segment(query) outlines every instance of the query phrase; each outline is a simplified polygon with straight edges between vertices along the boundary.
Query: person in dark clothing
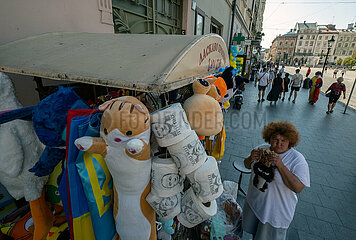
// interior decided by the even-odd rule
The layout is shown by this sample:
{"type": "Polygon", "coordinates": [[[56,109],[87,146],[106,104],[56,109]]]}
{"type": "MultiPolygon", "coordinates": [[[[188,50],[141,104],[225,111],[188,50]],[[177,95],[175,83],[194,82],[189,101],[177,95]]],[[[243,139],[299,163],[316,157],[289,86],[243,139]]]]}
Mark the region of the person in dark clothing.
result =
{"type": "Polygon", "coordinates": [[[284,81],[281,77],[281,73],[278,73],[276,78],[273,80],[272,84],[272,88],[267,97],[267,99],[271,104],[274,101],[276,103],[278,99],[280,94],[284,89],[284,81]]]}
{"type": "Polygon", "coordinates": [[[286,100],[285,99],[286,92],[288,92],[288,86],[290,82],[289,75],[289,73],[285,73],[284,82],[284,89],[281,94],[282,95],[283,93],[282,101],[286,100]]]}

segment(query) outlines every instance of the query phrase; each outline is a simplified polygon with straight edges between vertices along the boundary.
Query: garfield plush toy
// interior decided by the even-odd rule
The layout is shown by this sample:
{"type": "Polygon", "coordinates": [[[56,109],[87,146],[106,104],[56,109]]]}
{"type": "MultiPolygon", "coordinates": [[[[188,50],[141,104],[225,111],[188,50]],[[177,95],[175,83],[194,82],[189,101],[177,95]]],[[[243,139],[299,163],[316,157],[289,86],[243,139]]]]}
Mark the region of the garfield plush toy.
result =
{"type": "Polygon", "coordinates": [[[220,94],[216,87],[215,91],[211,91],[211,88],[216,86],[209,85],[209,82],[203,79],[199,79],[193,83],[193,89],[194,95],[187,99],[184,103],[183,107],[186,113],[187,117],[192,129],[195,130],[198,135],[205,136],[212,136],[218,134],[222,130],[223,124],[223,117],[221,108],[219,104],[216,100],[220,94]],[[210,91],[209,95],[206,94],[210,91]]]}
{"type": "Polygon", "coordinates": [[[80,150],[92,153],[100,153],[104,158],[114,181],[114,214],[116,226],[116,230],[121,239],[156,239],[155,216],[155,212],[147,202],[146,197],[151,190],[150,179],[151,166],[150,151],[150,116],[146,107],[138,99],[128,96],[114,99],[106,102],[98,108],[104,111],[100,131],[100,138],[87,137],[83,137],[76,140],[75,144],[80,150]]]}

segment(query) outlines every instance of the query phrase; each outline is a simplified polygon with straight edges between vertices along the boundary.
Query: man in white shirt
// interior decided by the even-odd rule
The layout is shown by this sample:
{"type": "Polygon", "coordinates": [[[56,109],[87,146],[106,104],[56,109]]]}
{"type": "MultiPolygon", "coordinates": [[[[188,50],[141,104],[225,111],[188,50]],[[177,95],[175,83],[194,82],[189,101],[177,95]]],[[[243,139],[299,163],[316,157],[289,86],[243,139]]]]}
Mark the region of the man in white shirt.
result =
{"type": "Polygon", "coordinates": [[[300,71],[300,69],[296,69],[296,74],[293,75],[291,82],[290,81],[291,91],[288,99],[290,102],[290,100],[292,96],[294,90],[294,100],[291,102],[295,103],[297,96],[297,92],[299,91],[303,81],[303,75],[299,73],[300,71]]]}
{"type": "Polygon", "coordinates": [[[265,90],[269,82],[269,75],[267,71],[267,68],[264,68],[262,73],[259,73],[256,79],[255,84],[255,88],[257,84],[258,81],[258,88],[259,92],[258,96],[259,96],[258,102],[264,101],[265,90]],[[261,96],[262,94],[262,98],[261,100],[261,96]]]}

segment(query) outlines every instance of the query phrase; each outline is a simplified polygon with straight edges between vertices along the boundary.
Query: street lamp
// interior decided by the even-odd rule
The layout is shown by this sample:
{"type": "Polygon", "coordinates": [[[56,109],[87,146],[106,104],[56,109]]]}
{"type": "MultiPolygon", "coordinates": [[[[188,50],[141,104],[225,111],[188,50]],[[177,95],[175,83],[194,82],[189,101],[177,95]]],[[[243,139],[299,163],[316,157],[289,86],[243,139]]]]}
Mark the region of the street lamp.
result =
{"type": "Polygon", "coordinates": [[[329,40],[328,41],[328,48],[327,52],[323,66],[322,71],[322,76],[323,76],[324,71],[327,61],[329,53],[335,41],[334,36],[331,36],[333,37],[329,40]]]}

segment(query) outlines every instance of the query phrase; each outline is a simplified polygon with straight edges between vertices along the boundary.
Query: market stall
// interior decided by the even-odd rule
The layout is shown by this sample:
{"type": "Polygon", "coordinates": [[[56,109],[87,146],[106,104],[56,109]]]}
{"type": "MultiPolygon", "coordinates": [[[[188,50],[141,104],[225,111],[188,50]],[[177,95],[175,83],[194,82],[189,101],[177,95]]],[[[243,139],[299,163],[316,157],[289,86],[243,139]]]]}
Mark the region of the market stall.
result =
{"type": "MultiPolygon", "coordinates": [[[[230,63],[225,43],[220,36],[212,34],[203,36],[175,35],[127,35],[76,33],[49,33],[16,41],[0,46],[0,72],[34,76],[42,100],[36,106],[21,108],[20,104],[6,104],[0,110],[0,136],[15,150],[18,131],[26,125],[27,130],[21,133],[32,137],[31,146],[21,143],[24,152],[37,149],[36,154],[26,155],[15,163],[19,169],[11,176],[0,180],[15,199],[23,197],[29,202],[34,225],[28,235],[34,239],[58,239],[53,237],[68,234],[71,239],[117,239],[119,234],[122,239],[157,239],[156,214],[160,217],[160,226],[167,226],[158,231],[158,239],[169,239],[182,233],[181,227],[188,229],[196,227],[215,215],[219,207],[216,202],[223,190],[218,164],[223,155],[225,134],[222,110],[233,94],[234,67],[225,68],[230,63]],[[58,190],[59,196],[53,204],[60,205],[66,214],[54,215],[47,205],[48,184],[58,190]],[[20,173],[24,173],[30,190],[12,192],[14,185],[8,183],[19,178],[20,173]],[[55,91],[49,92],[42,83],[42,78],[64,81],[55,91]],[[14,119],[32,121],[27,123],[14,119]]],[[[17,103],[9,78],[1,73],[2,87],[7,88],[17,103]]],[[[0,158],[0,162],[7,162],[6,158],[0,158]]]]}

